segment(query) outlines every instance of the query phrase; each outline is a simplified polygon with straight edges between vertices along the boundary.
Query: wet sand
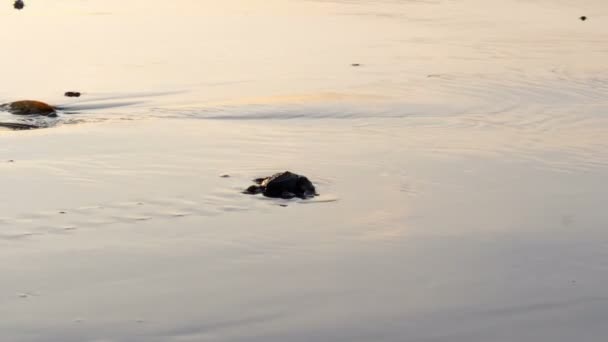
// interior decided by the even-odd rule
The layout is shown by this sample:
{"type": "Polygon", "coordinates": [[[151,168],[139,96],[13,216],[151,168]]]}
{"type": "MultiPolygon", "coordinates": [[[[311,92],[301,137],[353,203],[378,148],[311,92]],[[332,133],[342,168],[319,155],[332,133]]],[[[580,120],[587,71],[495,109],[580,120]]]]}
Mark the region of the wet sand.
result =
{"type": "Polygon", "coordinates": [[[606,212],[602,207],[608,170],[607,74],[605,70],[608,10],[604,2],[540,1],[491,4],[486,2],[350,1],[190,1],[180,2],[58,1],[41,3],[29,1],[22,11],[0,8],[3,23],[20,31],[0,30],[0,38],[17,52],[3,56],[1,102],[31,98],[62,106],[57,119],[22,119],[0,112],[0,121],[45,124],[45,130],[0,131],[0,318],[1,339],[14,342],[251,341],[602,341],[608,330],[603,322],[608,313],[606,212]],[[287,169],[309,176],[321,195],[312,200],[278,200],[240,194],[254,179],[287,169]],[[84,91],[78,100],[62,97],[66,90],[84,91]]]}

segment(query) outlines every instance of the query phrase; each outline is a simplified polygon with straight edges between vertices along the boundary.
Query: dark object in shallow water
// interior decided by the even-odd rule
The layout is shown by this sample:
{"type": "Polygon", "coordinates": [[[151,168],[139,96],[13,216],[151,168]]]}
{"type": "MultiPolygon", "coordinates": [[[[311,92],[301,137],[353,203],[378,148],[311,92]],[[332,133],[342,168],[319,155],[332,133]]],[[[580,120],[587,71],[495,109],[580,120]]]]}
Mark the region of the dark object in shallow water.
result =
{"type": "Polygon", "coordinates": [[[38,126],[29,124],[17,123],[8,123],[0,122],[0,127],[3,127],[15,130],[25,130],[41,128],[38,126]]]}
{"type": "Polygon", "coordinates": [[[69,97],[80,97],[81,95],[81,93],[79,92],[67,91],[69,92],[65,92],[64,96],[69,97]]]}
{"type": "Polygon", "coordinates": [[[304,199],[317,196],[315,188],[308,178],[288,171],[277,173],[269,177],[264,178],[260,178],[253,180],[259,185],[253,185],[247,188],[244,192],[246,194],[257,194],[261,193],[267,197],[290,199],[296,197],[304,199]]]}
{"type": "Polygon", "coordinates": [[[586,16],[582,16],[581,15],[580,20],[583,21],[587,20],[587,17],[586,16]]]}
{"type": "Polygon", "coordinates": [[[38,115],[50,117],[55,117],[57,116],[55,108],[43,102],[38,101],[26,100],[21,101],[17,101],[4,104],[0,105],[0,109],[5,110],[15,115],[38,115]]]}
{"type": "Polygon", "coordinates": [[[18,10],[19,10],[23,9],[25,5],[23,1],[21,0],[15,0],[14,4],[14,8],[18,10]]]}

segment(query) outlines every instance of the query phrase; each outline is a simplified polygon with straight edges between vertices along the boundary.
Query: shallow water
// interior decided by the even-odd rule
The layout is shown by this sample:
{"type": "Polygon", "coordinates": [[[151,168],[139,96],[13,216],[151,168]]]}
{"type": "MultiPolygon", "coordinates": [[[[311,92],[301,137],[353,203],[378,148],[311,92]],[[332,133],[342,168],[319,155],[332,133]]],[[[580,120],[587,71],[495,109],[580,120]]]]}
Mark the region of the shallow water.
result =
{"type": "Polygon", "coordinates": [[[0,102],[31,98],[62,107],[56,120],[21,118],[0,112],[0,122],[40,123],[48,129],[0,132],[0,275],[0,330],[7,341],[510,341],[604,341],[608,310],[606,213],[602,208],[608,164],[608,74],[604,67],[608,54],[608,6],[602,1],[419,1],[200,1],[30,1],[22,12],[3,5],[0,36],[5,48],[0,70],[5,86],[0,92],[0,102]],[[316,184],[321,196],[309,201],[272,200],[239,193],[252,179],[286,169],[305,174],[316,184]],[[61,96],[70,89],[84,92],[77,100],[61,96]]]}

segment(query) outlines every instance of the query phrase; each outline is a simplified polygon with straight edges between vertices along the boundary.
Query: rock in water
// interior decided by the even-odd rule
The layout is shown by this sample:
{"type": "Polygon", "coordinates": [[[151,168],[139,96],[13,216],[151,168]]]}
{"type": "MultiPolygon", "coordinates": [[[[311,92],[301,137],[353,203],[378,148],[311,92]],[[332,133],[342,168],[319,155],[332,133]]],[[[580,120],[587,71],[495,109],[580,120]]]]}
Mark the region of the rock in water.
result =
{"type": "Polygon", "coordinates": [[[256,194],[261,193],[267,197],[290,199],[296,197],[304,199],[316,196],[318,195],[314,186],[307,177],[303,176],[287,171],[283,172],[277,173],[269,177],[261,178],[253,180],[259,185],[253,185],[247,188],[243,193],[250,194],[256,194]]]}
{"type": "Polygon", "coordinates": [[[14,8],[18,10],[19,10],[23,9],[25,5],[23,1],[21,0],[15,0],[14,4],[14,8]]]}
{"type": "Polygon", "coordinates": [[[6,110],[12,114],[17,115],[38,115],[50,117],[55,117],[57,116],[55,108],[43,102],[38,101],[26,100],[21,101],[17,101],[4,104],[0,105],[0,109],[6,110]]]}

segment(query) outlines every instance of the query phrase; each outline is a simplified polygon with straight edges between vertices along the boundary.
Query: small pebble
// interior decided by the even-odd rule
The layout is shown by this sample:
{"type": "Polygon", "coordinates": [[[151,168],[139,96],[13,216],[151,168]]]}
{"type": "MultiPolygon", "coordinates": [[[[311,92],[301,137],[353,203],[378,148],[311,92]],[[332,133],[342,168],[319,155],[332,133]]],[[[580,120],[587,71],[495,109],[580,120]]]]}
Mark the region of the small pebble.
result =
{"type": "Polygon", "coordinates": [[[14,160],[9,160],[6,162],[10,163],[14,163],[14,160]]]}
{"type": "Polygon", "coordinates": [[[23,9],[25,5],[23,1],[21,0],[15,0],[14,4],[14,8],[18,10],[19,10],[23,9]]]}
{"type": "Polygon", "coordinates": [[[358,63],[354,63],[352,64],[351,65],[351,66],[356,67],[360,66],[362,65],[358,63]]]}
{"type": "Polygon", "coordinates": [[[228,178],[231,176],[227,174],[224,174],[219,177],[224,178],[228,178]]]}
{"type": "Polygon", "coordinates": [[[583,21],[587,20],[587,17],[586,16],[582,16],[581,15],[580,20],[583,21]]]}
{"type": "Polygon", "coordinates": [[[289,205],[285,204],[279,204],[279,206],[283,207],[287,207],[289,205]]]}
{"type": "Polygon", "coordinates": [[[66,212],[64,211],[60,211],[59,214],[66,214],[66,212]]]}
{"type": "Polygon", "coordinates": [[[67,97],[80,97],[81,95],[81,93],[79,92],[68,91],[67,93],[66,91],[64,95],[67,97]]]}

